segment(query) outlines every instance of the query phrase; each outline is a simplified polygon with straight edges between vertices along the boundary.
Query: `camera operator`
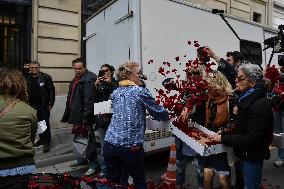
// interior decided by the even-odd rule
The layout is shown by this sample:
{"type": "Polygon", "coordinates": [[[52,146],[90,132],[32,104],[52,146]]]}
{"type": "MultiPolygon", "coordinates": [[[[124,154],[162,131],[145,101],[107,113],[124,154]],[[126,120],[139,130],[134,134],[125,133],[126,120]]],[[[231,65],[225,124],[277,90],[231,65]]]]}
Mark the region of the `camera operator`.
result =
{"type": "MultiPolygon", "coordinates": [[[[113,91],[118,87],[118,83],[113,77],[114,71],[115,71],[114,67],[108,64],[105,64],[101,66],[101,70],[99,72],[98,77],[95,84],[95,103],[96,103],[109,100],[109,98],[113,91]]],[[[102,152],[104,141],[106,131],[111,121],[112,114],[103,114],[97,116],[96,119],[95,123],[100,136],[101,148],[101,171],[100,176],[105,176],[106,172],[105,168],[105,164],[103,158],[102,152]]]]}
{"type": "Polygon", "coordinates": [[[236,82],[235,81],[237,73],[236,71],[242,60],[243,59],[241,53],[237,51],[229,52],[227,52],[226,56],[226,60],[222,58],[220,58],[210,47],[206,47],[208,48],[208,55],[215,60],[218,64],[218,71],[225,75],[225,76],[228,80],[234,89],[236,84],[236,82]]]}
{"type": "MultiPolygon", "coordinates": [[[[276,111],[274,107],[274,132],[276,133],[280,133],[284,132],[284,102],[281,102],[278,109],[276,111]]],[[[283,96],[284,94],[284,66],[281,66],[280,71],[280,79],[278,84],[277,82],[274,88],[274,91],[281,96],[283,96]]],[[[284,149],[282,148],[278,148],[278,160],[274,162],[274,165],[277,167],[283,167],[284,165],[284,149]]]]}

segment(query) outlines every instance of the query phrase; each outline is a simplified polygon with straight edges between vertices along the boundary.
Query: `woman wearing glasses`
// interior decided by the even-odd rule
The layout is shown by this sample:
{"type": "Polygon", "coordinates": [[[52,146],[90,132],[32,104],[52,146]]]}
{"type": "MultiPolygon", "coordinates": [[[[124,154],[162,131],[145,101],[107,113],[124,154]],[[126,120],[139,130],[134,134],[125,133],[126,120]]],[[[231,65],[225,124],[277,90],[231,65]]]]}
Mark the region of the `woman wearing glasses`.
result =
{"type": "Polygon", "coordinates": [[[151,116],[160,121],[169,119],[168,112],[162,107],[156,104],[155,100],[146,88],[141,87],[141,71],[138,63],[133,62],[129,62],[120,66],[117,72],[119,83],[119,87],[112,93],[111,97],[113,108],[113,113],[111,121],[106,133],[103,154],[106,165],[106,169],[107,173],[106,178],[115,183],[127,186],[128,184],[128,175],[132,176],[135,188],[140,189],[146,189],[147,187],[144,168],[144,151],[143,147],[145,126],[145,115],[147,110],[151,116]]]}
{"type": "MultiPolygon", "coordinates": [[[[113,75],[115,70],[114,67],[108,64],[105,64],[101,66],[101,70],[99,72],[98,77],[95,84],[95,103],[106,101],[108,101],[112,93],[118,86],[118,82],[114,79],[113,75]]],[[[107,129],[111,121],[112,114],[101,114],[96,116],[95,122],[100,138],[101,148],[102,150],[103,148],[104,140],[107,129]]],[[[106,175],[106,168],[105,163],[103,157],[103,151],[101,150],[100,158],[100,165],[101,169],[100,176],[105,177],[106,175]]]]}
{"type": "Polygon", "coordinates": [[[240,92],[239,101],[236,107],[233,108],[237,118],[237,125],[236,130],[233,135],[215,135],[213,139],[233,148],[236,155],[241,159],[241,163],[244,179],[246,189],[259,189],[261,185],[261,181],[263,164],[264,159],[268,159],[270,156],[269,146],[272,139],[273,123],[273,119],[272,108],[266,96],[265,90],[263,88],[263,74],[261,69],[256,64],[242,64],[238,70],[238,75],[236,79],[236,89],[240,92]]]}

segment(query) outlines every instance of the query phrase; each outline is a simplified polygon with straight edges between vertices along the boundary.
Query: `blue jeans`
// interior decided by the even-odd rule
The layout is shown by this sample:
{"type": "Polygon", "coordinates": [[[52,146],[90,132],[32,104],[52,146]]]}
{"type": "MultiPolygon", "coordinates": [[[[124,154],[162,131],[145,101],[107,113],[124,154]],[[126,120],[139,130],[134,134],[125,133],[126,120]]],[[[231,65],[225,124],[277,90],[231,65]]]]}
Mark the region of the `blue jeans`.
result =
{"type": "Polygon", "coordinates": [[[193,161],[193,157],[191,156],[182,156],[181,159],[176,158],[176,184],[179,185],[183,185],[185,182],[185,169],[186,165],[188,162],[192,162],[193,161]]]}
{"type": "Polygon", "coordinates": [[[0,170],[0,188],[19,189],[28,189],[29,179],[29,175],[35,172],[36,168],[35,165],[24,165],[26,166],[22,166],[8,169],[0,170]]]}
{"type": "MultiPolygon", "coordinates": [[[[190,152],[185,155],[184,148],[186,144],[182,142],[179,138],[176,137],[175,139],[176,149],[176,184],[179,185],[183,185],[185,182],[185,169],[188,162],[192,162],[194,159],[194,157],[198,157],[197,153],[190,149],[186,149],[186,152],[190,152]]],[[[197,180],[200,188],[203,188],[204,186],[204,173],[203,169],[205,169],[199,164],[197,164],[197,180]]]]}
{"type": "Polygon", "coordinates": [[[100,127],[96,130],[98,130],[100,138],[101,149],[100,160],[101,172],[106,173],[106,167],[103,155],[104,141],[107,128],[104,128],[100,127]]]}
{"type": "Polygon", "coordinates": [[[14,176],[18,175],[22,175],[34,173],[36,169],[35,165],[24,165],[26,166],[22,166],[8,169],[0,170],[0,177],[14,176]]]}
{"type": "Polygon", "coordinates": [[[128,186],[128,175],[132,176],[135,188],[138,189],[147,189],[147,187],[144,166],[144,153],[143,144],[134,149],[135,148],[130,147],[116,146],[110,143],[105,141],[104,146],[103,152],[104,158],[106,165],[106,169],[107,173],[106,178],[115,183],[121,185],[128,186]]]}
{"type": "MultiPolygon", "coordinates": [[[[274,132],[276,133],[280,133],[284,132],[284,112],[282,111],[278,112],[274,112],[274,132]]],[[[283,148],[279,148],[278,151],[278,157],[280,160],[284,160],[284,150],[283,148]]]]}
{"type": "Polygon", "coordinates": [[[261,185],[262,172],[263,166],[263,160],[241,160],[241,164],[244,178],[245,188],[246,189],[260,189],[261,185]]]}

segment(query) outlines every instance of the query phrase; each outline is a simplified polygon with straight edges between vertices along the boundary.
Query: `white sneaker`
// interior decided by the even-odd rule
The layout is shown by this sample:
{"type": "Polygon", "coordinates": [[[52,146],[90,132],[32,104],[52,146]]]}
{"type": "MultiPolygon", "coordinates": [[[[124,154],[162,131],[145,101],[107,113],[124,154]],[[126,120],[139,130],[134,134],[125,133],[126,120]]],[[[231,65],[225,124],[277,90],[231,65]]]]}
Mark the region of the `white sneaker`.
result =
{"type": "Polygon", "coordinates": [[[274,164],[275,166],[279,167],[283,167],[284,165],[284,160],[277,160],[279,161],[275,161],[274,164]]]}

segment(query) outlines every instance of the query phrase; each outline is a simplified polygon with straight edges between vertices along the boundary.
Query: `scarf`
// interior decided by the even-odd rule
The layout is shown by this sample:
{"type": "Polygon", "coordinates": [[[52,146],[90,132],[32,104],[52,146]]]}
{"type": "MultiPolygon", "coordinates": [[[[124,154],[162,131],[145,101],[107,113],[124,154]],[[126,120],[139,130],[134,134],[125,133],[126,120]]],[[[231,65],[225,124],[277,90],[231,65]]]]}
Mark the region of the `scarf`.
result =
{"type": "Polygon", "coordinates": [[[75,78],[71,91],[69,102],[69,108],[71,108],[72,103],[75,90],[79,82],[81,77],[75,77],[75,78]]]}
{"type": "Polygon", "coordinates": [[[240,102],[246,98],[248,96],[254,92],[255,92],[256,89],[254,88],[250,88],[247,92],[243,93],[239,96],[239,102],[240,102]]]}
{"type": "Polygon", "coordinates": [[[138,85],[133,82],[134,81],[127,80],[123,80],[119,82],[119,86],[136,86],[138,85]]]}

